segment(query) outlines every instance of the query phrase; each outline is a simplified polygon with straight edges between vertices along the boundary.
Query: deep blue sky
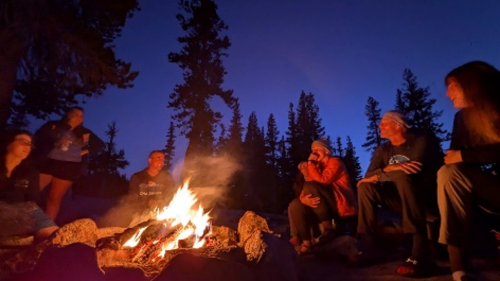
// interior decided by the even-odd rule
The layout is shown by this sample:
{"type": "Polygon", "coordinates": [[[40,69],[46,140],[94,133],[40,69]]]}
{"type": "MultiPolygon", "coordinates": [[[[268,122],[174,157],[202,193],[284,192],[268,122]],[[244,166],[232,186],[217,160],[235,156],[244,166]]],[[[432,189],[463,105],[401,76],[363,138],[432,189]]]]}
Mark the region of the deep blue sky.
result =
{"type": "MultiPolygon", "coordinates": [[[[367,98],[371,95],[379,101],[383,111],[393,108],[397,88],[401,88],[403,70],[408,67],[415,73],[421,86],[429,87],[433,97],[438,100],[434,109],[445,111],[440,121],[450,130],[454,111],[446,97],[443,78],[451,69],[471,60],[484,60],[500,68],[500,1],[490,0],[476,1],[436,0],[376,0],[334,0],[283,1],[273,0],[216,0],[220,16],[229,27],[227,33],[232,43],[224,63],[228,73],[223,88],[234,90],[234,95],[240,99],[244,126],[251,111],[256,111],[260,125],[264,126],[270,113],[275,114],[281,134],[286,132],[288,104],[292,102],[296,104],[301,91],[314,93],[328,135],[345,137],[350,134],[364,170],[368,166],[369,156],[360,146],[365,140],[367,122],[363,112],[367,98]]],[[[168,97],[175,85],[183,82],[180,68],[168,62],[167,53],[181,50],[176,38],[184,35],[175,17],[178,9],[176,0],[141,1],[142,10],[126,23],[122,36],[115,42],[117,57],[132,63],[133,69],[140,72],[133,88],[124,90],[109,88],[102,97],[88,101],[86,105],[85,125],[105,139],[104,132],[109,123],[116,120],[118,128],[117,147],[125,149],[126,157],[131,163],[125,171],[129,176],[145,166],[148,152],[153,149],[162,149],[165,144],[165,137],[172,112],[166,108],[168,97]]],[[[185,138],[179,137],[176,142],[176,162],[184,156],[186,144],[185,138]]],[[[231,111],[223,110],[228,119],[231,111]]],[[[220,101],[215,100],[213,105],[220,105],[220,101]]]]}

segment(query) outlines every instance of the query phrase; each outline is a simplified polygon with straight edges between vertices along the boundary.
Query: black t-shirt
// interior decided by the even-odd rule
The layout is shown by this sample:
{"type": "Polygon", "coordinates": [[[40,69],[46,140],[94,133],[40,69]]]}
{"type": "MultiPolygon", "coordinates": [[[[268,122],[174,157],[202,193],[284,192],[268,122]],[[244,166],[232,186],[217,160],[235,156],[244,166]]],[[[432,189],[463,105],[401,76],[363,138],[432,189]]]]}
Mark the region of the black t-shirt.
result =
{"type": "Polygon", "coordinates": [[[7,177],[7,172],[5,167],[1,164],[0,179],[0,200],[9,203],[18,203],[30,201],[37,202],[39,194],[39,178],[38,174],[29,163],[24,161],[12,171],[11,177],[7,177]]]}
{"type": "Polygon", "coordinates": [[[139,197],[139,200],[145,203],[151,199],[160,200],[164,200],[169,197],[174,191],[174,182],[172,177],[167,171],[163,170],[156,176],[152,176],[148,173],[146,169],[132,175],[131,180],[130,178],[129,192],[132,196],[139,197]]]}

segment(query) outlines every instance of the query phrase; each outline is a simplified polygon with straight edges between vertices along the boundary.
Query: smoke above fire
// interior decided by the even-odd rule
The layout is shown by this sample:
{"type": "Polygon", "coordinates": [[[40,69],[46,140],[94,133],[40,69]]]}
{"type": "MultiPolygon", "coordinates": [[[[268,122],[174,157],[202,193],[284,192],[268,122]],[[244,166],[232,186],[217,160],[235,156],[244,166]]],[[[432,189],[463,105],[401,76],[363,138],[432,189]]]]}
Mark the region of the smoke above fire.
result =
{"type": "MultiPolygon", "coordinates": [[[[169,194],[165,194],[167,201],[170,201],[176,190],[187,180],[189,180],[189,188],[196,196],[199,202],[205,210],[209,210],[217,206],[224,206],[227,201],[229,188],[228,185],[232,176],[242,168],[235,159],[228,157],[207,157],[197,159],[194,161],[186,161],[182,160],[174,164],[172,173],[176,181],[175,189],[169,194]]],[[[150,210],[144,208],[144,204],[139,200],[137,195],[133,194],[126,194],[111,210],[98,220],[98,226],[103,227],[113,226],[128,227],[133,226],[149,218],[150,210]]]]}

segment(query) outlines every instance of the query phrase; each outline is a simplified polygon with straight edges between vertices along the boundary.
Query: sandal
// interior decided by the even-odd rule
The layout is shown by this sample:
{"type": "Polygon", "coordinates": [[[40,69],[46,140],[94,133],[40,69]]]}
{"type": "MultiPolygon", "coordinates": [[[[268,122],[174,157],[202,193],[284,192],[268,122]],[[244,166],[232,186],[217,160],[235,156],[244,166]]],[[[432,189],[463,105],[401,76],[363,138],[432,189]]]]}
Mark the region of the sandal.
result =
{"type": "Polygon", "coordinates": [[[432,268],[431,262],[426,260],[419,260],[415,259],[412,257],[410,257],[401,265],[397,268],[396,273],[401,276],[405,277],[416,278],[424,277],[430,275],[430,272],[432,268]]]}
{"type": "Polygon", "coordinates": [[[322,235],[319,237],[319,241],[318,241],[317,245],[320,245],[325,244],[331,241],[335,238],[337,233],[336,233],[335,229],[331,228],[333,229],[328,229],[324,231],[322,235]]]}
{"type": "Polygon", "coordinates": [[[311,254],[312,252],[311,247],[312,249],[312,244],[306,244],[302,243],[298,249],[297,251],[299,256],[305,256],[311,254]]]}

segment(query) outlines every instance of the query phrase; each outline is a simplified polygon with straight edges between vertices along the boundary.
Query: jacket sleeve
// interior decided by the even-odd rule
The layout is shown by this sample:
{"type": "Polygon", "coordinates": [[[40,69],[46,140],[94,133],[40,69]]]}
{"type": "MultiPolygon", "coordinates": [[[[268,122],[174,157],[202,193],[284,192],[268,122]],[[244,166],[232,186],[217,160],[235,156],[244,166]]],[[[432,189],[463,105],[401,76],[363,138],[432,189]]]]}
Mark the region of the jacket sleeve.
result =
{"type": "Polygon", "coordinates": [[[380,147],[377,147],[374,153],[370,162],[370,164],[365,175],[365,177],[370,177],[374,175],[378,175],[379,181],[390,181],[390,179],[389,175],[382,171],[387,165],[388,164],[384,162],[384,158],[383,155],[385,152],[383,148],[385,148],[382,146],[378,146],[380,147]]]}
{"type": "Polygon", "coordinates": [[[323,171],[320,171],[319,166],[308,163],[307,169],[308,171],[308,175],[312,180],[322,184],[331,184],[339,179],[342,172],[342,165],[339,159],[332,156],[328,161],[323,171]]]}

